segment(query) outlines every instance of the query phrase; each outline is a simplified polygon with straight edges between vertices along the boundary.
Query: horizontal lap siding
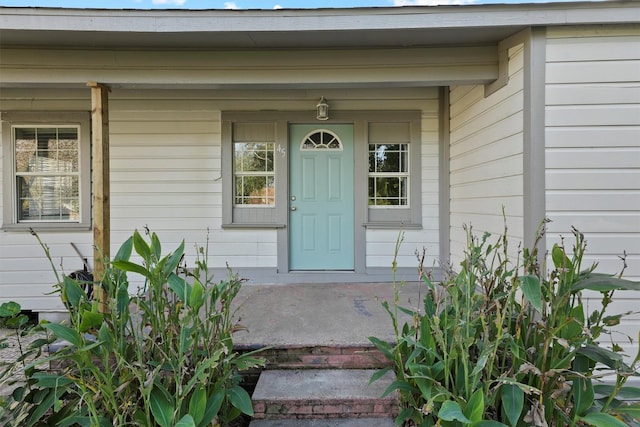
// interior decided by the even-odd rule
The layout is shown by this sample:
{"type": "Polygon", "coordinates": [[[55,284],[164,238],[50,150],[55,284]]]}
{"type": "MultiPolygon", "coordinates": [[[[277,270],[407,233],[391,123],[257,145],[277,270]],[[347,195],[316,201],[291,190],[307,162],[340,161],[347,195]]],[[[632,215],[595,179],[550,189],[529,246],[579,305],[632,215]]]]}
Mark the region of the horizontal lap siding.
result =
{"type": "MultiPolygon", "coordinates": [[[[192,266],[196,255],[195,244],[204,245],[209,237],[210,265],[223,268],[227,263],[233,268],[254,267],[277,268],[277,242],[275,230],[221,230],[222,207],[220,110],[313,110],[319,98],[307,91],[198,91],[122,90],[114,89],[110,95],[111,201],[112,255],[135,229],[142,231],[147,227],[159,235],[165,253],[176,248],[184,238],[187,264],[192,266]]],[[[437,256],[438,236],[438,92],[436,88],[408,89],[373,89],[323,90],[333,109],[350,110],[422,109],[423,161],[423,231],[410,231],[406,239],[412,246],[407,246],[403,262],[415,266],[413,251],[419,246],[431,246],[433,257],[437,256]]],[[[10,299],[18,301],[28,310],[62,309],[58,296],[48,296],[55,278],[41,248],[28,232],[1,232],[0,237],[0,302],[10,299]]],[[[34,90],[8,89],[2,91],[2,110],[90,110],[89,90],[34,90]]],[[[91,262],[92,232],[88,231],[40,233],[42,240],[48,244],[56,267],[62,263],[67,273],[83,267],[69,243],[73,241],[91,262]]],[[[388,266],[398,232],[367,232],[368,266],[388,266]]]]}
{"type": "MultiPolygon", "coordinates": [[[[50,295],[56,282],[51,263],[47,259],[43,248],[39,246],[37,239],[27,231],[0,231],[0,303],[10,300],[18,301],[25,309],[59,309],[63,308],[58,295],[50,295]]],[[[68,91],[60,92],[42,91],[42,98],[38,99],[11,89],[3,89],[0,93],[0,103],[3,111],[12,110],[16,111],[23,110],[71,111],[75,110],[90,111],[89,91],[68,91]]],[[[92,256],[92,233],[87,230],[70,232],[38,232],[39,236],[49,249],[52,264],[59,270],[67,273],[84,268],[82,262],[69,243],[75,243],[82,255],[90,260],[92,256]]],[[[2,159],[0,161],[0,180],[4,179],[2,159]]],[[[0,138],[0,156],[4,155],[1,145],[8,143],[0,138]]],[[[0,222],[2,222],[3,209],[0,209],[0,222]]],[[[0,197],[0,204],[4,203],[4,197],[0,197]]]]}
{"type": "Polygon", "coordinates": [[[432,267],[439,256],[439,148],[440,141],[439,128],[439,102],[437,89],[433,88],[424,94],[425,98],[408,108],[413,109],[418,108],[422,110],[421,128],[422,138],[421,152],[422,210],[422,229],[418,230],[409,229],[385,230],[367,230],[366,237],[366,267],[387,267],[391,270],[397,238],[402,234],[403,242],[399,249],[397,263],[399,267],[417,267],[416,251],[420,251],[425,248],[427,257],[425,263],[427,267],[432,267]]]}
{"type": "MultiPolygon", "coordinates": [[[[624,275],[630,279],[640,281],[640,26],[600,27],[579,29],[565,28],[549,29],[547,42],[546,129],[546,203],[547,215],[552,221],[548,226],[547,244],[549,248],[563,236],[569,249],[573,242],[570,230],[573,225],[584,233],[588,244],[586,262],[599,264],[598,272],[617,274],[623,266],[619,256],[625,251],[628,266],[624,275]]],[[[610,313],[637,309],[640,299],[638,292],[618,293],[610,313]]],[[[623,322],[618,329],[637,338],[638,315],[623,322]]],[[[588,295],[590,304],[597,305],[598,295],[588,295]]]]}
{"type": "Polygon", "coordinates": [[[487,231],[496,236],[504,231],[503,206],[507,218],[508,234],[513,241],[512,248],[523,239],[523,69],[523,47],[519,46],[509,50],[509,82],[505,87],[485,98],[483,86],[459,86],[451,88],[450,99],[450,218],[451,259],[455,266],[460,261],[466,245],[466,235],[462,225],[471,225],[478,236],[487,231]]]}

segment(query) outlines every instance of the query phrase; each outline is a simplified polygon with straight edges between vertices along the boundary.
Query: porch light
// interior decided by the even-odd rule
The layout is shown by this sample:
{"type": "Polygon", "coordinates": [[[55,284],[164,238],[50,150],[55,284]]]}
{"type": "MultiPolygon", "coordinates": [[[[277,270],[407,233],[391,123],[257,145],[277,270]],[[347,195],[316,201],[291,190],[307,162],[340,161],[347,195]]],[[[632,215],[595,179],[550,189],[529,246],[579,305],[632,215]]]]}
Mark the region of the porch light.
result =
{"type": "Polygon", "coordinates": [[[328,116],[329,109],[329,105],[324,97],[322,97],[317,105],[317,120],[319,120],[324,121],[329,119],[329,114],[328,116]]]}

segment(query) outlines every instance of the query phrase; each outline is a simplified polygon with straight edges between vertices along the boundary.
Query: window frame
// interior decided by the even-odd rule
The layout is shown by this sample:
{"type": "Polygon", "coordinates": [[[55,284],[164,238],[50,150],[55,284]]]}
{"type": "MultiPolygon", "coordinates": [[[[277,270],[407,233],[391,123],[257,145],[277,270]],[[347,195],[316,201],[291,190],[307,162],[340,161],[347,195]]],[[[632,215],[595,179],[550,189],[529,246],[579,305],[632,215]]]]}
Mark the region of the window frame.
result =
{"type": "MultiPolygon", "coordinates": [[[[422,229],[421,111],[417,110],[399,110],[393,111],[373,110],[371,111],[334,111],[327,123],[334,124],[344,123],[354,125],[354,159],[355,226],[359,233],[356,240],[364,242],[364,229],[422,229]],[[409,205],[385,207],[368,205],[368,161],[369,125],[383,123],[394,125],[403,124],[408,127],[409,159],[409,205]]],[[[306,124],[317,123],[319,129],[324,127],[313,116],[305,112],[285,111],[223,111],[221,115],[221,169],[222,191],[222,229],[245,228],[275,228],[281,230],[283,234],[277,239],[286,242],[286,229],[289,213],[288,187],[289,179],[289,168],[288,159],[289,139],[288,130],[290,124],[306,124]],[[233,126],[237,123],[258,123],[273,125],[276,153],[274,161],[275,175],[276,207],[234,207],[233,180],[233,126]]]]}
{"type": "Polygon", "coordinates": [[[367,162],[363,177],[367,183],[366,191],[367,219],[365,227],[373,229],[406,228],[422,228],[422,218],[421,145],[420,122],[419,113],[413,112],[404,112],[399,115],[389,115],[383,119],[373,118],[368,120],[366,144],[367,162]],[[368,181],[371,176],[369,172],[369,144],[383,144],[381,143],[398,144],[406,144],[408,157],[407,186],[407,205],[397,205],[379,206],[369,205],[368,181]],[[382,141],[372,138],[369,132],[371,125],[384,125],[386,124],[393,125],[406,124],[408,136],[407,140],[382,141]]]}
{"type": "Polygon", "coordinates": [[[89,112],[20,112],[13,111],[0,113],[3,162],[3,212],[2,229],[7,231],[32,229],[37,230],[87,230],[91,228],[91,143],[90,138],[91,128],[89,112]],[[50,127],[57,128],[78,127],[78,146],[79,162],[78,166],[79,186],[78,198],[80,207],[79,212],[80,217],[78,221],[40,221],[36,220],[18,221],[18,198],[16,182],[17,173],[15,163],[16,155],[14,135],[13,129],[17,127],[50,127]]]}
{"type": "Polygon", "coordinates": [[[221,166],[222,188],[222,229],[245,228],[284,228],[287,211],[288,176],[287,143],[286,121],[274,120],[260,113],[242,112],[222,113],[221,122],[221,166]],[[248,142],[246,141],[234,141],[234,126],[243,124],[273,127],[273,141],[249,141],[253,142],[274,142],[274,167],[275,205],[235,205],[234,142],[248,142]]]}

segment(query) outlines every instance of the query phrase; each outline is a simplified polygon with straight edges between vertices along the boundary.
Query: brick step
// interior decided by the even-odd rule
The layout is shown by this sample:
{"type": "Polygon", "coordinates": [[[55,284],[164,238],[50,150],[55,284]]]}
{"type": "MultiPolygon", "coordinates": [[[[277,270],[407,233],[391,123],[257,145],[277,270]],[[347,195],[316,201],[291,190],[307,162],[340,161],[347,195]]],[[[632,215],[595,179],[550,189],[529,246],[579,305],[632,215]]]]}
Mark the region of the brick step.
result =
{"type": "Polygon", "coordinates": [[[369,380],[376,370],[370,369],[312,369],[310,370],[264,370],[260,376],[252,397],[254,409],[254,419],[321,419],[344,418],[390,418],[396,415],[398,406],[396,394],[392,394],[384,398],[380,397],[394,379],[393,373],[389,373],[373,384],[369,384],[369,380]]]}
{"type": "Polygon", "coordinates": [[[378,369],[390,366],[390,362],[374,346],[342,346],[312,346],[270,348],[260,352],[259,356],[263,357],[267,360],[266,369],[378,369]]]}
{"type": "Polygon", "coordinates": [[[391,418],[361,418],[359,419],[333,419],[315,420],[311,419],[307,420],[255,420],[250,423],[248,427],[394,427],[394,420],[391,418]]]}

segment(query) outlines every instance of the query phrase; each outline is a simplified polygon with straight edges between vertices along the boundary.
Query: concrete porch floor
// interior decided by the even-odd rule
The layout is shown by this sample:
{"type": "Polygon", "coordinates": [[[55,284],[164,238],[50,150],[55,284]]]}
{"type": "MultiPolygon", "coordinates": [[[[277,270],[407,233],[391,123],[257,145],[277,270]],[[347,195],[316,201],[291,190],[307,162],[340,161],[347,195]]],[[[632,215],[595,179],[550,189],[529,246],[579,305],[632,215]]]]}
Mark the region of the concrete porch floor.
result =
{"type": "MultiPolygon", "coordinates": [[[[332,283],[306,284],[276,284],[262,285],[246,282],[236,298],[237,312],[242,326],[246,327],[247,331],[239,331],[234,334],[234,346],[240,349],[258,348],[267,346],[286,347],[315,346],[366,346],[370,344],[368,337],[373,336],[388,341],[395,341],[391,319],[380,303],[385,299],[393,308],[394,294],[394,284],[389,282],[379,283],[332,283]]],[[[425,291],[424,285],[419,282],[407,282],[400,289],[399,305],[405,307],[421,307],[425,291]]]]}

